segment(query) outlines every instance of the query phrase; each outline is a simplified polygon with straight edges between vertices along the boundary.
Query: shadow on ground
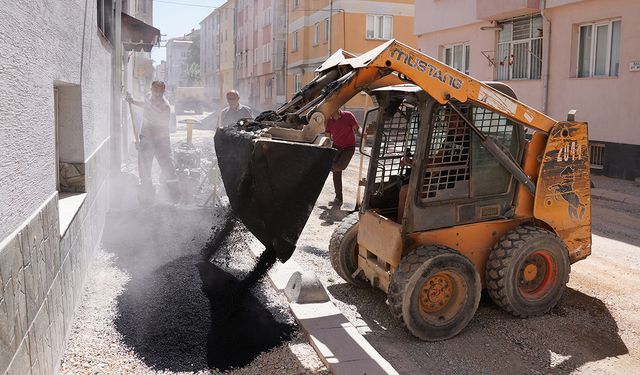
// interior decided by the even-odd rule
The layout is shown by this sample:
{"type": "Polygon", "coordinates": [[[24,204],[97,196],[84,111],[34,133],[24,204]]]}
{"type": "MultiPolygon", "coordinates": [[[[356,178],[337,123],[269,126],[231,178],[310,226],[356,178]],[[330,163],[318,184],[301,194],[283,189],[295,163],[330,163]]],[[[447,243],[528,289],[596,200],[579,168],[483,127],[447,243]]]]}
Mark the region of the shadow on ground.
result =
{"type": "Polygon", "coordinates": [[[237,279],[223,270],[203,260],[207,255],[201,252],[218,220],[211,209],[192,209],[169,206],[155,206],[144,209],[112,212],[108,214],[103,237],[104,250],[116,254],[116,265],[127,272],[131,278],[117,301],[118,312],[115,325],[125,344],[154,370],[197,371],[215,367],[222,370],[245,365],[262,352],[279,344],[291,334],[292,327],[276,322],[268,311],[253,294],[236,291],[237,279]]]}
{"type": "Polygon", "coordinates": [[[330,226],[337,222],[341,221],[351,213],[354,211],[349,210],[341,209],[341,207],[334,205],[324,206],[318,206],[322,211],[319,216],[320,220],[322,220],[321,226],[330,226]]]}
{"type": "Polygon", "coordinates": [[[516,318],[501,310],[484,293],[474,319],[459,335],[449,340],[431,343],[419,341],[397,322],[393,321],[385,303],[386,295],[378,290],[357,289],[348,284],[338,284],[327,287],[334,298],[354,306],[372,332],[365,337],[399,372],[403,373],[401,356],[422,355],[430,360],[421,361],[416,358],[413,364],[421,368],[423,373],[526,373],[569,374],[586,363],[626,354],[628,350],[618,334],[618,327],[610,312],[602,301],[572,289],[568,288],[562,300],[549,314],[539,317],[524,319],[516,318]],[[412,348],[416,353],[406,353],[406,348],[412,348]]]}

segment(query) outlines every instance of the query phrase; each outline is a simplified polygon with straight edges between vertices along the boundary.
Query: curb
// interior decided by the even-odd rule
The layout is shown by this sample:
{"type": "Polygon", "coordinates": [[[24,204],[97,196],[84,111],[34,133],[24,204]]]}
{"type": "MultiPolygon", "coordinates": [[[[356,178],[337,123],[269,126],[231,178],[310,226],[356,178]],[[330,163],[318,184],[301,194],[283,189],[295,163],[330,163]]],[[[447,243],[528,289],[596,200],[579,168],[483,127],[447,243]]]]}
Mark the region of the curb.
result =
{"type": "Polygon", "coordinates": [[[640,205],[640,197],[635,196],[623,193],[613,191],[605,189],[595,188],[591,188],[591,196],[597,198],[619,202],[634,205],[640,205]]]}
{"type": "MultiPolygon", "coordinates": [[[[394,375],[399,373],[375,349],[358,331],[355,327],[332,302],[328,302],[299,304],[290,302],[289,307],[296,320],[306,333],[308,340],[319,357],[331,372],[336,375],[370,375],[385,374],[394,375]]],[[[296,272],[303,272],[303,268],[291,259],[284,263],[276,263],[273,269],[269,271],[268,278],[273,288],[279,292],[283,292],[291,276],[296,272]]],[[[259,256],[263,248],[262,244],[253,237],[246,242],[255,258],[259,256]]]]}

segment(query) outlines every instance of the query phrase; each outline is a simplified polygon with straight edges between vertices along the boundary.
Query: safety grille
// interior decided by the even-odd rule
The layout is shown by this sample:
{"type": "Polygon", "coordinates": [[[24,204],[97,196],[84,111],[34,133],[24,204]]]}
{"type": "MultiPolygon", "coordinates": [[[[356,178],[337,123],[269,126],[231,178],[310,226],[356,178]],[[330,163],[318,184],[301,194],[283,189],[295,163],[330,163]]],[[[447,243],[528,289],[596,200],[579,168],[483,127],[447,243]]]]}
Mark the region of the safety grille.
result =
{"type": "MultiPolygon", "coordinates": [[[[469,170],[470,136],[469,130],[464,121],[448,106],[440,106],[432,117],[432,134],[429,146],[427,165],[424,174],[421,195],[422,200],[432,200],[441,197],[445,191],[448,196],[456,190],[463,188],[468,191],[469,170]],[[465,186],[461,186],[461,182],[465,182],[465,186]]],[[[460,105],[460,109],[463,114],[468,113],[468,106],[460,105]]]]}
{"type": "Polygon", "coordinates": [[[599,143],[589,143],[589,154],[590,168],[595,169],[603,169],[605,160],[605,144],[599,143]]]}
{"type": "Polygon", "coordinates": [[[375,183],[388,182],[392,176],[402,175],[404,167],[400,165],[400,161],[407,151],[412,155],[415,153],[417,137],[418,137],[419,115],[415,108],[409,105],[402,104],[394,115],[383,124],[381,135],[380,153],[377,162],[375,183]]]}

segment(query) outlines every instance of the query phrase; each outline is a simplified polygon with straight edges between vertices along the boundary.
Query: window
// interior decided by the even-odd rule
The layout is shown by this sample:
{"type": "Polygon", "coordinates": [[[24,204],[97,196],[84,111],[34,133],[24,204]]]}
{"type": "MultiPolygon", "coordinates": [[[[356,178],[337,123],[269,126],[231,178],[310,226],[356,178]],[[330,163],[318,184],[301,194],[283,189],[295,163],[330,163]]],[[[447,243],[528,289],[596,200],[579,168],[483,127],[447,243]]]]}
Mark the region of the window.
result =
{"type": "Polygon", "coordinates": [[[267,43],[267,44],[263,46],[263,57],[262,62],[269,62],[270,60],[270,43],[267,43]]]}
{"type": "Polygon", "coordinates": [[[605,144],[599,143],[593,143],[589,142],[589,153],[590,169],[604,169],[605,155],[605,144]]]}
{"type": "Polygon", "coordinates": [[[366,20],[366,39],[392,39],[392,16],[384,15],[367,15],[366,20]]]}
{"type": "Polygon", "coordinates": [[[293,37],[292,38],[293,40],[292,45],[293,43],[292,50],[293,51],[297,51],[299,46],[298,43],[298,31],[294,31],[293,33],[293,37]]]}
{"type": "Polygon", "coordinates": [[[266,81],[265,88],[265,98],[272,98],[272,81],[273,80],[269,79],[266,81]]]}
{"type": "Polygon", "coordinates": [[[271,8],[267,8],[264,12],[263,17],[263,25],[270,25],[271,23],[271,8]]]}
{"type": "Polygon", "coordinates": [[[540,15],[533,15],[527,17],[505,22],[498,23],[503,28],[499,33],[498,46],[496,56],[496,77],[498,80],[541,79],[542,61],[542,19],[540,15]]]}
{"type": "Polygon", "coordinates": [[[580,25],[578,37],[578,46],[577,77],[604,76],[618,76],[619,68],[619,55],[621,20],[607,21],[609,22],[593,23],[580,25]]]}
{"type": "Polygon", "coordinates": [[[329,39],[330,31],[330,22],[328,18],[324,20],[325,26],[324,40],[326,43],[329,39]]]}
{"type": "Polygon", "coordinates": [[[456,44],[445,46],[443,50],[443,60],[445,64],[450,66],[457,70],[466,74],[469,74],[469,65],[470,45],[467,43],[462,43],[460,44],[456,44]]]}
{"type": "Polygon", "coordinates": [[[293,6],[293,8],[298,8],[300,4],[300,0],[292,0],[293,6]]]}
{"type": "Polygon", "coordinates": [[[113,0],[97,0],[97,25],[99,30],[105,38],[111,41],[112,35],[113,13],[113,0]]]}
{"type": "Polygon", "coordinates": [[[57,190],[61,193],[78,193],[85,192],[85,167],[84,163],[85,157],[83,145],[82,107],[81,92],[80,86],[61,82],[54,85],[54,112],[56,167],[57,190]]]}
{"type": "Polygon", "coordinates": [[[294,77],[294,92],[298,92],[301,91],[302,87],[301,74],[295,74],[294,77]]]}
{"type": "Polygon", "coordinates": [[[320,23],[316,23],[314,26],[313,43],[313,45],[317,45],[319,44],[320,32],[320,23]]]}
{"type": "Polygon", "coordinates": [[[253,64],[256,65],[258,60],[258,49],[256,48],[254,48],[253,55],[253,64]]]}

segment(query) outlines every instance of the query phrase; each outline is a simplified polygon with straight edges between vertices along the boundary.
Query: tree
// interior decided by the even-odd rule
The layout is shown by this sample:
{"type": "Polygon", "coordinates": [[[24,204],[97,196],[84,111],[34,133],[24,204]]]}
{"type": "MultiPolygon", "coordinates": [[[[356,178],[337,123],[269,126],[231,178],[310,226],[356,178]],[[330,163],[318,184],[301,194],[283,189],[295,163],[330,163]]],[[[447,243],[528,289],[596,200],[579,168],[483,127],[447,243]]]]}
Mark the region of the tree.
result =
{"type": "Polygon", "coordinates": [[[187,77],[189,84],[197,86],[201,86],[200,63],[200,34],[199,30],[194,30],[189,36],[189,38],[192,42],[187,52],[187,58],[186,62],[187,66],[187,77]]]}

